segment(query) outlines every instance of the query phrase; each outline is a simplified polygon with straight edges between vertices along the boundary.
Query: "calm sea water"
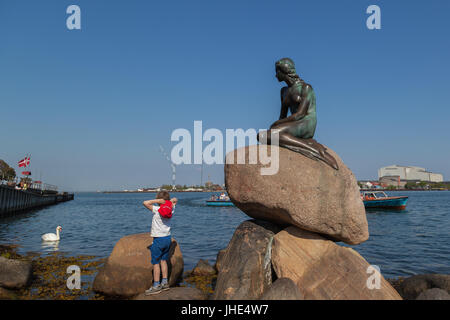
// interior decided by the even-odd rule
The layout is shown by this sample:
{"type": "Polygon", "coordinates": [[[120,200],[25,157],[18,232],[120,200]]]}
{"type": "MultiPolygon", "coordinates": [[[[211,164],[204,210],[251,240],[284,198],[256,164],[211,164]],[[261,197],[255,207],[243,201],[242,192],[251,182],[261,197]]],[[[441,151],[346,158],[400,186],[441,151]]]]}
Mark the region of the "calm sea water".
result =
{"type": "MultiPolygon", "coordinates": [[[[75,200],[13,217],[0,219],[0,244],[18,244],[20,253],[33,252],[47,253],[57,250],[72,255],[88,254],[107,258],[118,240],[125,235],[150,231],[152,214],[142,206],[142,201],[154,198],[154,194],[122,194],[76,193],[75,200]],[[55,231],[57,224],[64,228],[59,245],[43,245],[40,238],[42,234],[55,231]]],[[[370,239],[361,245],[353,246],[370,263],[380,266],[382,274],[387,278],[424,273],[450,273],[450,192],[402,192],[410,197],[406,210],[401,212],[373,211],[366,213],[369,224],[370,239]]],[[[185,270],[191,270],[200,259],[207,259],[213,264],[218,250],[226,247],[236,227],[249,218],[237,208],[231,207],[213,208],[205,206],[205,201],[210,197],[211,193],[173,193],[179,200],[173,220],[173,235],[180,245],[185,263],[185,270]]]]}

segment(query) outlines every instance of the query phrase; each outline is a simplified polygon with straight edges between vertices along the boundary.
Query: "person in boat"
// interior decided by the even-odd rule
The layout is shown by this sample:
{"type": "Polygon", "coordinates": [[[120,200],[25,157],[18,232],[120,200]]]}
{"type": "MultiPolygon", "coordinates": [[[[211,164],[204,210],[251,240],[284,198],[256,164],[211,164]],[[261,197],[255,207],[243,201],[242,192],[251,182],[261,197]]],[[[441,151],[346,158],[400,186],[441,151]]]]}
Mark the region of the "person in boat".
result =
{"type": "Polygon", "coordinates": [[[375,198],[373,194],[366,194],[365,200],[375,200],[375,198]]]}
{"type": "Polygon", "coordinates": [[[258,134],[258,141],[261,143],[271,144],[271,133],[279,134],[279,146],[287,148],[313,159],[322,160],[333,168],[338,170],[338,166],[336,160],[327,152],[325,147],[313,139],[317,123],[316,114],[316,98],[312,87],[297,75],[294,62],[289,58],[283,58],[276,62],[276,76],[279,82],[285,82],[288,86],[281,88],[281,105],[280,118],[271,125],[269,130],[258,134]],[[288,110],[292,112],[288,117],[288,110]]]}
{"type": "Polygon", "coordinates": [[[225,193],[222,192],[220,195],[219,199],[221,200],[225,200],[226,196],[225,193]]]}

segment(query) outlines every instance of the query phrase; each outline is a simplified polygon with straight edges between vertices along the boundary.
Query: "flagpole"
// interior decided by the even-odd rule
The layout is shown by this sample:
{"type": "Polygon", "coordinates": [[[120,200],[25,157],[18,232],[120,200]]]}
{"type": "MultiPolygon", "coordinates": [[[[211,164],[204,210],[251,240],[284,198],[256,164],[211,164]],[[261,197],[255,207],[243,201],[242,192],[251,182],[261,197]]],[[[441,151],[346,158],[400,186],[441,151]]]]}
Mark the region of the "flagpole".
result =
{"type": "MultiPolygon", "coordinates": [[[[24,172],[28,171],[27,170],[28,164],[27,166],[28,156],[28,152],[26,155],[24,172]]],[[[25,176],[25,180],[26,188],[27,190],[29,186],[28,183],[29,185],[28,181],[29,182],[26,175],[25,176]]]]}
{"type": "MultiPolygon", "coordinates": [[[[26,171],[32,170],[31,169],[27,167],[30,167],[31,163],[28,163],[28,160],[29,154],[27,153],[28,156],[27,157],[26,164],[29,164],[25,167],[26,171]]],[[[27,188],[29,188],[30,181],[29,180],[30,176],[28,175],[27,174],[27,179],[28,183],[27,184],[27,188]]]]}
{"type": "MultiPolygon", "coordinates": [[[[29,155],[27,152],[27,158],[25,164],[26,164],[25,168],[25,172],[30,170],[31,169],[27,169],[30,165],[30,163],[28,163],[28,159],[29,155]]],[[[27,190],[29,187],[30,182],[29,179],[29,175],[26,176],[27,186],[27,190]]]]}
{"type": "Polygon", "coordinates": [[[33,180],[31,176],[32,176],[31,167],[31,153],[29,156],[29,162],[30,170],[29,168],[30,176],[29,174],[30,182],[29,180],[30,186],[31,188],[32,182],[33,180]]]}
{"type": "MultiPolygon", "coordinates": [[[[23,173],[25,171],[22,171],[22,176],[23,185],[25,185],[25,181],[26,181],[25,179],[25,175],[23,173]]],[[[24,159],[24,164],[23,168],[27,168],[26,167],[26,162],[28,155],[27,153],[24,159]]],[[[21,169],[23,170],[25,169],[21,169]]]]}

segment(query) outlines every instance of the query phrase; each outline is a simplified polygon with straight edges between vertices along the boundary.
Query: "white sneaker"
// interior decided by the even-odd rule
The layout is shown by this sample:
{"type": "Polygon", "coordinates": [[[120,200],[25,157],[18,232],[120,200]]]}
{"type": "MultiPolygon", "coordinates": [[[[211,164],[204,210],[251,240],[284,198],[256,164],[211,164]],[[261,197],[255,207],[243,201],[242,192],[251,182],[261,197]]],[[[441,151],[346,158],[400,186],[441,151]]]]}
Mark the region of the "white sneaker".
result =
{"type": "Polygon", "coordinates": [[[160,285],[162,286],[161,287],[162,291],[169,290],[170,288],[168,283],[164,283],[160,285]]]}
{"type": "Polygon", "coordinates": [[[145,295],[151,295],[158,294],[162,291],[162,287],[160,283],[159,285],[150,287],[149,289],[145,291],[145,295]]]}

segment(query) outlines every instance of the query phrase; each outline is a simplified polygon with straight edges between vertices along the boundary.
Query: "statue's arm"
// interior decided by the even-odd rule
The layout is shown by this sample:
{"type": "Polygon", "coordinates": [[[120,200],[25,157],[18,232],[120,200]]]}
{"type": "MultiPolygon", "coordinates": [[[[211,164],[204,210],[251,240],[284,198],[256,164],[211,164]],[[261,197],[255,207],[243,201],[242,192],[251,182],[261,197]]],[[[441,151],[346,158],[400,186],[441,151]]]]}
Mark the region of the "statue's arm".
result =
{"type": "Polygon", "coordinates": [[[284,123],[284,119],[287,119],[288,107],[287,105],[283,103],[283,99],[285,92],[288,89],[285,87],[283,87],[280,92],[281,106],[280,115],[279,120],[276,121],[269,127],[272,128],[275,126],[276,126],[281,123],[284,123]]]}
{"type": "Polygon", "coordinates": [[[285,118],[287,117],[288,109],[287,104],[286,106],[283,102],[283,98],[284,94],[287,89],[288,88],[284,88],[286,87],[282,88],[280,93],[281,105],[280,117],[279,118],[280,120],[285,118]]]}

